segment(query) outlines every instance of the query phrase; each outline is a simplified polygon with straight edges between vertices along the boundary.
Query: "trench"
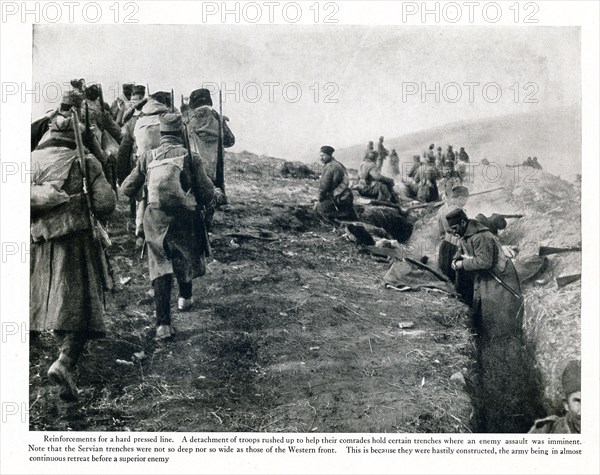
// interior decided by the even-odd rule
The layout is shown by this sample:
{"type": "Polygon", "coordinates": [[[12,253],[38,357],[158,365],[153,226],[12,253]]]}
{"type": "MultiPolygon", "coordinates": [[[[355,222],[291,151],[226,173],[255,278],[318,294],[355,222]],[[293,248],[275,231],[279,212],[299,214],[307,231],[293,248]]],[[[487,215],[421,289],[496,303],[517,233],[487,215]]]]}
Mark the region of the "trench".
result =
{"type": "MultiPolygon", "coordinates": [[[[474,373],[466,389],[474,410],[471,427],[472,431],[478,433],[526,433],[531,427],[536,419],[545,415],[544,406],[544,389],[541,375],[535,360],[536,351],[535,343],[527,339],[523,325],[525,318],[527,289],[522,286],[523,302],[519,311],[514,317],[517,321],[512,332],[499,337],[486,335],[485,327],[470,304],[461,298],[465,306],[464,317],[469,323],[474,335],[475,349],[472,353],[473,362],[472,369],[474,373]]],[[[437,240],[431,226],[431,215],[424,215],[415,221],[415,234],[406,242],[408,253],[417,260],[423,255],[434,257],[429,264],[437,269],[437,240]]]]}

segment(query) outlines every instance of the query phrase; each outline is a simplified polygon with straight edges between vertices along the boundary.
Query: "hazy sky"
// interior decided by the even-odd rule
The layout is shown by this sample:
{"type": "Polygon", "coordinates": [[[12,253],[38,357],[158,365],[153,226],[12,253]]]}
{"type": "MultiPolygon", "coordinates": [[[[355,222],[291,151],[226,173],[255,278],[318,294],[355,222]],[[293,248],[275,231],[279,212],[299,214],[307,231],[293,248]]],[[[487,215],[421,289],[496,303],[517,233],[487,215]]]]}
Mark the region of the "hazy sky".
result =
{"type": "MultiPolygon", "coordinates": [[[[115,85],[130,81],[149,85],[151,91],[174,89],[177,105],[181,94],[186,94],[205,83],[219,83],[231,93],[224,93],[224,112],[238,140],[232,151],[248,150],[294,160],[317,154],[319,146],[326,143],[338,148],[377,139],[380,135],[392,137],[454,121],[549,109],[579,103],[581,95],[579,28],[569,27],[521,27],[295,26],[117,25],[82,26],[60,25],[34,25],[33,81],[63,83],[74,77],[84,77],[89,82],[102,82],[108,103],[114,99],[115,85]],[[439,82],[439,95],[420,96],[423,87],[433,91],[439,82]],[[503,95],[494,103],[498,92],[503,95]]],[[[38,118],[55,103],[34,103],[33,117],[38,118]]]]}

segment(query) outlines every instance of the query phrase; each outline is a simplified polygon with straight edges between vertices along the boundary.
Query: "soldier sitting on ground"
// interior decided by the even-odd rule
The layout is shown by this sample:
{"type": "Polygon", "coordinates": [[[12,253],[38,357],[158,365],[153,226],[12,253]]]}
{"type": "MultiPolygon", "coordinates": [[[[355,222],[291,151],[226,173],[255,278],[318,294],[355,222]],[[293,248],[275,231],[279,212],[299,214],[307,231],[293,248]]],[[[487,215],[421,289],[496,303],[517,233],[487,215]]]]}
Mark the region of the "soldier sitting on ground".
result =
{"type": "Polygon", "coordinates": [[[565,366],[562,376],[562,385],[565,398],[563,402],[566,413],[562,418],[554,415],[535,421],[534,425],[529,431],[529,433],[561,434],[566,433],[575,433],[579,434],[581,431],[581,364],[579,360],[572,360],[565,366]]]}
{"type": "Polygon", "coordinates": [[[389,201],[395,203],[399,203],[399,198],[394,189],[395,184],[393,179],[383,175],[378,168],[377,163],[378,152],[373,151],[368,154],[360,165],[358,174],[359,178],[359,191],[360,195],[365,197],[374,198],[380,201],[389,201]]]}
{"type": "Polygon", "coordinates": [[[319,198],[315,208],[318,213],[325,218],[350,219],[357,219],[353,204],[353,194],[349,187],[349,178],[345,166],[333,158],[333,154],[335,150],[330,146],[326,145],[321,147],[320,152],[320,159],[324,167],[321,177],[319,187],[319,198]]]}

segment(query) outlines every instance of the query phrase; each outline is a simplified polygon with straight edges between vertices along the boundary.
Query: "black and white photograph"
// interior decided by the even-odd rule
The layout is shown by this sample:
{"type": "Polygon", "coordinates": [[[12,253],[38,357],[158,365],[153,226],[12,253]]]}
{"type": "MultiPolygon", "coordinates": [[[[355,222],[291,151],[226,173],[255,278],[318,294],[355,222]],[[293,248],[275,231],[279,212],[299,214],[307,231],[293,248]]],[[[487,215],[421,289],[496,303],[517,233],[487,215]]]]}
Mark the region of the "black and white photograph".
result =
{"type": "Polygon", "coordinates": [[[90,473],[119,470],[195,473],[405,473],[392,460],[408,463],[408,471],[479,473],[512,473],[520,467],[562,474],[567,466],[587,474],[597,469],[598,403],[598,315],[598,137],[598,67],[597,45],[598,4],[582,2],[563,21],[549,2],[409,2],[83,2],[80,7],[54,2],[6,2],[2,7],[2,251],[3,441],[12,421],[26,437],[17,452],[31,473],[49,473],[47,466],[90,473]],[[18,21],[28,40],[20,59],[6,40],[18,21]],[[6,105],[18,110],[19,145],[12,134],[6,105]],[[29,66],[12,75],[5,67],[18,61],[29,66]],[[468,463],[469,467],[444,468],[442,460],[468,463]],[[216,464],[199,468],[203,455],[216,464]],[[19,379],[7,376],[18,367],[19,379]]]}

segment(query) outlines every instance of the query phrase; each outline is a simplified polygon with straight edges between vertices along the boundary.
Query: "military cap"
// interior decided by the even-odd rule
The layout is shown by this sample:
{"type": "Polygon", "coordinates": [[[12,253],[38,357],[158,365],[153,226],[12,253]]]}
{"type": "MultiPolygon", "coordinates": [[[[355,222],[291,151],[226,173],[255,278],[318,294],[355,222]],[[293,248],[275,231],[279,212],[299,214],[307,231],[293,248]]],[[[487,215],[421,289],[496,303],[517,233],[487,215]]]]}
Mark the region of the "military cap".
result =
{"type": "Polygon", "coordinates": [[[182,132],[182,120],[181,115],[172,113],[167,113],[159,117],[160,124],[159,128],[161,132],[182,132]]]}
{"type": "Polygon", "coordinates": [[[134,85],[132,91],[133,94],[144,95],[145,95],[146,89],[147,88],[143,85],[134,85]]]}
{"type": "Polygon", "coordinates": [[[207,88],[201,88],[195,90],[191,92],[189,101],[189,105],[190,109],[194,109],[203,106],[212,106],[213,104],[210,92],[207,88]]]}
{"type": "Polygon", "coordinates": [[[562,381],[563,391],[567,397],[568,396],[575,392],[581,391],[581,362],[578,360],[572,360],[567,363],[564,369],[562,375],[562,381]]]}
{"type": "Polygon", "coordinates": [[[324,153],[330,156],[335,152],[335,149],[332,147],[328,145],[325,145],[320,148],[320,152],[324,153]]]}
{"type": "Polygon", "coordinates": [[[450,227],[458,224],[462,221],[464,220],[468,220],[468,218],[466,214],[462,208],[457,208],[446,215],[446,219],[450,227]]]}
{"type": "Polygon", "coordinates": [[[435,144],[430,144],[429,147],[429,149],[433,150],[435,146],[433,145],[435,144]]]}
{"type": "Polygon", "coordinates": [[[82,90],[85,83],[84,77],[79,79],[74,79],[70,80],[70,83],[72,87],[76,89],[81,91],[82,90]]]}
{"type": "Polygon", "coordinates": [[[500,215],[493,213],[490,219],[491,226],[495,228],[497,230],[502,230],[506,228],[507,224],[507,222],[505,218],[500,215]]]}
{"type": "Polygon", "coordinates": [[[453,198],[464,197],[468,197],[469,195],[469,189],[465,186],[461,185],[457,185],[452,188],[452,196],[453,198]]]}
{"type": "Polygon", "coordinates": [[[413,159],[415,162],[419,162],[420,160],[420,155],[413,155],[413,159]]]}
{"type": "Polygon", "coordinates": [[[99,98],[100,93],[99,90],[99,86],[96,84],[91,84],[85,88],[85,94],[86,98],[93,101],[99,98]]]}
{"type": "Polygon", "coordinates": [[[440,146],[438,146],[437,149],[438,151],[442,151],[442,147],[440,146]]]}
{"type": "Polygon", "coordinates": [[[162,91],[158,91],[150,95],[150,97],[164,105],[168,107],[172,106],[171,105],[171,97],[170,92],[162,91]]]}

